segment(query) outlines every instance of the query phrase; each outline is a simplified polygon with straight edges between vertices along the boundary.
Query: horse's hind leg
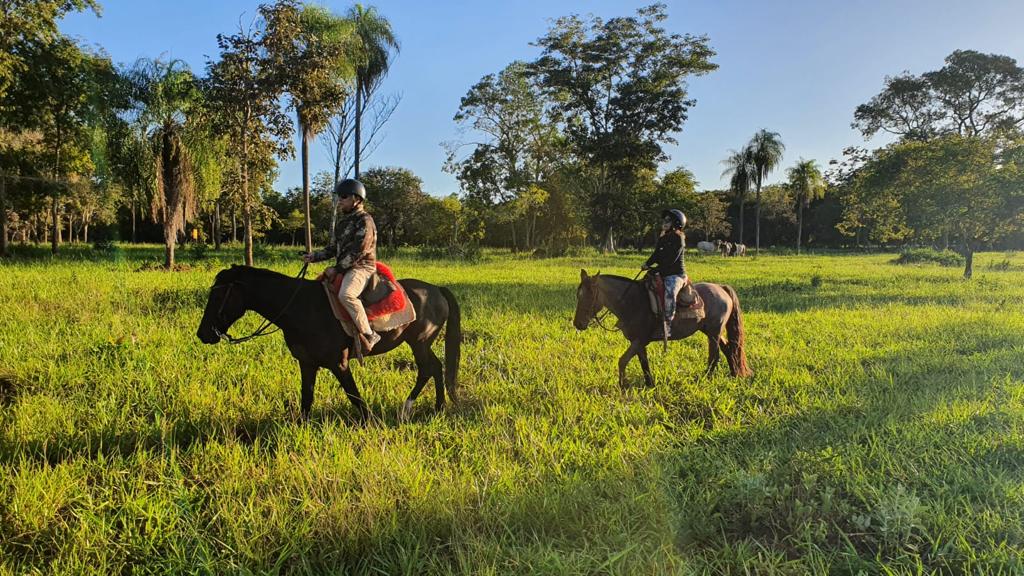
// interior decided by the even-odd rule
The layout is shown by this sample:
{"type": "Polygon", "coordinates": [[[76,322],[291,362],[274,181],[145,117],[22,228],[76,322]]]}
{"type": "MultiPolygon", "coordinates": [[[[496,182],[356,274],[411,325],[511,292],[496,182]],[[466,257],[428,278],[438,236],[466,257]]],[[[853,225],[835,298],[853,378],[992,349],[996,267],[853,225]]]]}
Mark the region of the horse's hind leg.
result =
{"type": "Polygon", "coordinates": [[[720,354],[721,350],[720,345],[720,336],[717,334],[709,334],[707,338],[708,340],[708,361],[705,376],[709,376],[713,374],[717,367],[720,360],[720,354]]]}
{"type": "Polygon", "coordinates": [[[343,370],[339,367],[332,367],[331,371],[339,382],[344,390],[351,403],[357,408],[359,422],[363,423],[367,421],[369,414],[367,406],[360,393],[350,370],[343,370]]]}
{"type": "Polygon", "coordinates": [[[416,383],[403,405],[399,415],[401,420],[407,419],[411,413],[412,407],[427,382],[432,378],[434,379],[436,396],[435,407],[439,411],[443,406],[445,401],[442,364],[432,350],[429,344],[424,342],[411,346],[418,370],[416,383]]]}

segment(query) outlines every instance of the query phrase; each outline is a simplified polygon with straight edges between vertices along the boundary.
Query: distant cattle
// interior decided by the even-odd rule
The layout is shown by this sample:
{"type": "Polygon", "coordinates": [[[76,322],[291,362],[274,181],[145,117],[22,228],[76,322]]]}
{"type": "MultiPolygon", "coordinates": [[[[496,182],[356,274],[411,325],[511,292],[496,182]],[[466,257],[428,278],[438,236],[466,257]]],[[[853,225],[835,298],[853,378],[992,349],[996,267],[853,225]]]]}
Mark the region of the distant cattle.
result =
{"type": "Polygon", "coordinates": [[[697,243],[697,247],[698,251],[705,253],[713,253],[717,251],[717,247],[714,243],[706,241],[701,241],[697,243]]]}
{"type": "Polygon", "coordinates": [[[740,243],[734,243],[722,240],[715,241],[716,250],[720,252],[722,256],[741,256],[745,254],[746,246],[740,243]]]}

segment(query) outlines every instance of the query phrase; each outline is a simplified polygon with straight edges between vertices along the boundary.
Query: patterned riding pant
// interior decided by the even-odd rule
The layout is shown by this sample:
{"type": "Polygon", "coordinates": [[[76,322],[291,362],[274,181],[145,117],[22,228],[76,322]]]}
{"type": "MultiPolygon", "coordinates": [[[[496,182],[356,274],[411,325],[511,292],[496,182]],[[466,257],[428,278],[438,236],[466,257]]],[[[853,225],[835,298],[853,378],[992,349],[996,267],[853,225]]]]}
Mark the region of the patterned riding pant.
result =
{"type": "Polygon", "coordinates": [[[676,302],[679,291],[685,286],[686,279],[686,275],[674,275],[662,277],[665,289],[664,302],[665,321],[671,322],[675,314],[676,302]]]}

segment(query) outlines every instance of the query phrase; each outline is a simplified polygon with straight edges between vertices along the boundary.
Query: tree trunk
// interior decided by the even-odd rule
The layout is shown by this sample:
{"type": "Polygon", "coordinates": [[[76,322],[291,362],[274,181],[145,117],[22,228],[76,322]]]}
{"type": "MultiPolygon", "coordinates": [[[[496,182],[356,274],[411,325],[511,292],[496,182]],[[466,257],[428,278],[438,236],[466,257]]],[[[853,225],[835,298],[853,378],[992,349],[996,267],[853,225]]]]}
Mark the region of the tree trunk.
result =
{"type": "Polygon", "coordinates": [[[973,264],[974,248],[966,237],[964,240],[964,250],[963,254],[965,258],[965,262],[964,279],[971,280],[973,273],[973,264]]]}
{"type": "Polygon", "coordinates": [[[167,270],[172,271],[174,266],[175,252],[174,233],[168,231],[165,227],[165,266],[167,270]]]}
{"type": "Polygon", "coordinates": [[[249,266],[253,266],[253,260],[251,202],[249,195],[248,176],[248,127],[249,113],[247,112],[241,131],[242,149],[242,161],[241,165],[244,227],[244,238],[245,264],[249,266]]]}
{"type": "Polygon", "coordinates": [[[0,257],[6,257],[8,254],[8,227],[6,201],[6,178],[0,173],[0,257]]]}
{"type": "Polygon", "coordinates": [[[57,193],[55,191],[51,196],[51,211],[52,225],[51,248],[52,253],[55,254],[58,252],[58,247],[61,242],[61,230],[58,209],[57,193]]]}
{"type": "Polygon", "coordinates": [[[738,236],[736,242],[739,243],[744,243],[743,235],[744,229],[744,203],[745,198],[742,196],[740,196],[739,201],[739,223],[738,236]]]}
{"type": "Polygon", "coordinates": [[[302,126],[300,121],[300,128],[302,132],[301,148],[302,178],[303,196],[305,220],[305,247],[307,253],[312,253],[311,213],[310,186],[309,175],[309,139],[313,136],[306,127],[302,126]]]}
{"type": "Polygon", "coordinates": [[[212,235],[214,242],[215,250],[220,250],[221,246],[221,235],[220,231],[221,221],[220,207],[221,203],[219,199],[215,203],[214,220],[213,218],[212,235]]]}
{"type": "Polygon", "coordinates": [[[231,225],[232,232],[231,235],[231,243],[237,243],[237,220],[235,207],[232,206],[230,215],[232,224],[231,225]]]}
{"type": "Polygon", "coordinates": [[[83,242],[87,244],[89,243],[88,237],[89,225],[87,220],[83,225],[83,242]]]}
{"type": "Polygon", "coordinates": [[[136,223],[136,213],[135,200],[133,196],[130,203],[130,209],[131,231],[131,241],[133,244],[137,242],[136,223]]]}
{"type": "Polygon", "coordinates": [[[614,233],[613,226],[609,226],[605,239],[601,249],[602,253],[615,253],[616,249],[614,239],[614,233]]]}
{"type": "Polygon", "coordinates": [[[803,215],[803,203],[801,199],[798,203],[798,232],[796,245],[796,249],[798,256],[801,252],[801,244],[803,215]]]}
{"type": "Polygon", "coordinates": [[[756,197],[755,220],[755,255],[759,255],[760,239],[760,224],[761,202],[761,183],[757,183],[756,197]]]}
{"type": "Polygon", "coordinates": [[[361,153],[360,149],[361,143],[361,127],[362,105],[362,91],[357,81],[355,113],[354,153],[354,178],[357,179],[360,177],[360,161],[361,153]]]}
{"type": "Polygon", "coordinates": [[[75,240],[73,224],[74,224],[74,215],[69,210],[68,221],[68,243],[74,243],[75,240]]]}

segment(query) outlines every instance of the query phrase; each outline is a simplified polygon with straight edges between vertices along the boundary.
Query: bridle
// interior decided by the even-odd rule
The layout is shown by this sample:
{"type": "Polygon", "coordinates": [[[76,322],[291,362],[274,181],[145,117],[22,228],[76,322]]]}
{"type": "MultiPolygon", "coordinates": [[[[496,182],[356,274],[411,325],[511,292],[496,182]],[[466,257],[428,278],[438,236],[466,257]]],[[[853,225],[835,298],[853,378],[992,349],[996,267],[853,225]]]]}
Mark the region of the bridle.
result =
{"type": "MultiPolygon", "coordinates": [[[[599,271],[594,277],[592,290],[593,296],[590,307],[591,318],[586,326],[597,326],[606,331],[613,332],[617,330],[617,327],[608,328],[603,321],[612,313],[610,307],[605,306],[603,311],[598,310],[601,307],[598,301],[600,296],[599,291],[596,285],[596,278],[600,275],[599,271]]],[[[622,302],[626,296],[636,284],[636,280],[645,270],[641,270],[633,279],[628,287],[621,293],[616,301],[616,305],[622,302]]]]}
{"type": "MultiPolygon", "coordinates": [[[[233,337],[227,332],[222,332],[216,324],[224,320],[223,311],[235,284],[245,286],[241,282],[234,280],[226,284],[214,286],[211,291],[220,288],[228,288],[218,310],[213,327],[214,334],[221,340],[234,344],[239,344],[263,336],[269,335],[280,331],[280,327],[268,331],[269,327],[277,322],[285,313],[292,303],[302,287],[300,282],[287,302],[273,319],[267,320],[252,333],[246,336],[237,338],[233,337]]],[[[305,278],[309,264],[307,261],[302,267],[296,278],[305,278]]]]}

